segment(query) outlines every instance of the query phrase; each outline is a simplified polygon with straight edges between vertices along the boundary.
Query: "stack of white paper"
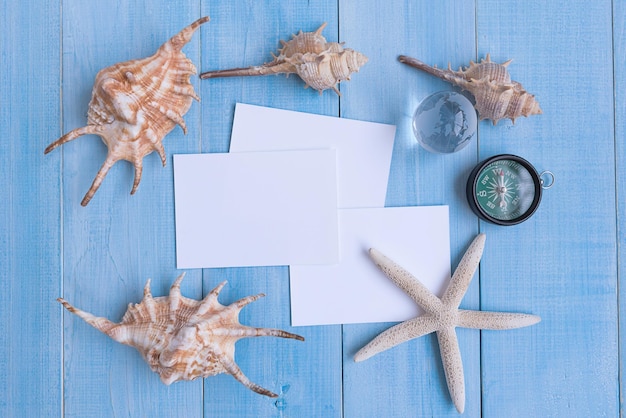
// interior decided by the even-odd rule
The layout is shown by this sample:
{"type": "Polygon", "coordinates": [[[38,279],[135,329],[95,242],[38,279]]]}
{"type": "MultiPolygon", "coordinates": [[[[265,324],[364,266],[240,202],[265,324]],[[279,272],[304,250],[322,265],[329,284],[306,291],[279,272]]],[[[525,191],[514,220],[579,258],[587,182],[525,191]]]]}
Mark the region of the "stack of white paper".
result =
{"type": "Polygon", "coordinates": [[[229,154],[176,155],[174,159],[177,260],[178,268],[290,265],[292,325],[312,325],[368,322],[401,321],[416,315],[418,309],[413,301],[388,280],[367,256],[367,249],[375,247],[416,275],[432,292],[439,294],[450,274],[448,210],[445,206],[431,207],[384,208],[395,130],[395,126],[241,104],[237,104],[229,154]]]}

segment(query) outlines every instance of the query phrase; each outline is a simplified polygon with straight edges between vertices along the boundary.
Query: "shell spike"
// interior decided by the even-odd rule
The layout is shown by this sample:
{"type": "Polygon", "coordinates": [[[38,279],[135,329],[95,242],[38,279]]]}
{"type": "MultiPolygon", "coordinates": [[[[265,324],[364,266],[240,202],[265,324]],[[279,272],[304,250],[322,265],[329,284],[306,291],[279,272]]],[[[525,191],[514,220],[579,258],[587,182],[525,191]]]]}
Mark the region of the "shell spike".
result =
{"type": "Polygon", "coordinates": [[[167,114],[168,118],[174,122],[179,126],[180,126],[182,130],[185,135],[187,134],[187,127],[185,122],[182,116],[173,111],[168,111],[167,114]]]}
{"type": "Polygon", "coordinates": [[[135,173],[134,178],[133,185],[130,193],[131,195],[135,194],[136,191],[140,183],[143,168],[142,164],[142,160],[136,160],[134,164],[135,173]]]}
{"type": "Polygon", "coordinates": [[[190,41],[194,33],[198,28],[202,24],[207,22],[211,19],[207,16],[205,16],[197,20],[185,28],[180,32],[172,37],[169,41],[164,44],[161,48],[167,49],[172,48],[177,51],[179,50],[190,41]]]}
{"type": "Polygon", "coordinates": [[[320,36],[323,30],[327,25],[327,22],[325,22],[314,32],[316,36],[317,35],[320,36]]]}
{"type": "Polygon", "coordinates": [[[110,169],[118,160],[113,154],[109,153],[107,157],[96,176],[90,188],[85,195],[81,203],[83,207],[87,205],[91,200],[100,186],[105,177],[110,169]]]}
{"type": "Polygon", "coordinates": [[[398,58],[400,62],[412,67],[419,69],[439,78],[446,80],[450,77],[450,73],[445,70],[442,70],[436,67],[432,67],[419,60],[401,54],[398,58]]]}
{"type": "Polygon", "coordinates": [[[175,281],[170,288],[169,297],[169,305],[171,313],[174,314],[178,308],[180,304],[182,295],[181,296],[180,284],[185,274],[184,272],[177,277],[175,281]]]}
{"type": "MultiPolygon", "coordinates": [[[[180,86],[176,86],[173,88],[173,92],[182,96],[186,96],[190,97],[198,102],[200,102],[200,98],[195,92],[193,86],[189,85],[187,86],[184,85],[180,86]]],[[[168,116],[169,118],[169,116],[166,112],[166,116],[168,116]]]]}
{"type": "Polygon", "coordinates": [[[150,287],[151,281],[152,280],[148,279],[144,287],[143,298],[141,303],[145,305],[149,316],[152,322],[156,321],[157,314],[156,312],[157,308],[157,304],[152,295],[150,287]]]}
{"type": "Polygon", "coordinates": [[[176,111],[172,109],[169,109],[159,105],[158,102],[153,102],[149,104],[155,108],[159,109],[160,112],[164,115],[170,120],[180,126],[186,136],[187,133],[187,128],[184,120],[181,114],[176,111]]]}
{"type": "Polygon", "coordinates": [[[209,299],[217,299],[221,291],[228,282],[226,280],[224,281],[223,281],[210,291],[204,299],[203,302],[209,299]]]}
{"type": "Polygon", "coordinates": [[[145,284],[144,289],[143,295],[144,299],[152,299],[151,286],[150,288],[151,280],[152,279],[148,279],[145,284]]]}
{"type": "Polygon", "coordinates": [[[69,132],[61,137],[56,141],[52,143],[44,150],[44,154],[47,154],[59,146],[71,141],[81,136],[89,134],[94,134],[99,135],[99,130],[97,126],[91,125],[87,125],[87,126],[75,129],[69,132]]]}
{"type": "Polygon", "coordinates": [[[114,323],[107,319],[102,317],[97,317],[89,313],[79,309],[73,306],[68,302],[62,298],[58,298],[57,301],[61,303],[68,311],[76,315],[93,327],[106,334],[113,338],[111,334],[111,330],[118,326],[119,324],[114,323]]]}
{"type": "Polygon", "coordinates": [[[283,338],[288,339],[293,339],[301,341],[305,341],[302,336],[285,331],[279,329],[269,328],[244,327],[244,337],[251,337],[270,336],[283,338]]]}
{"type": "Polygon", "coordinates": [[[191,318],[192,321],[197,321],[204,317],[206,313],[213,309],[223,306],[218,302],[218,297],[220,293],[223,288],[227,283],[227,281],[223,281],[217,286],[209,292],[201,302],[200,305],[195,313],[191,318]]]}
{"type": "Polygon", "coordinates": [[[261,293],[259,294],[245,297],[238,300],[231,305],[235,307],[239,311],[249,304],[265,296],[265,294],[261,293]]]}
{"type": "Polygon", "coordinates": [[[505,62],[501,64],[504,67],[508,67],[513,60],[514,59],[510,59],[505,62]]]}
{"type": "Polygon", "coordinates": [[[171,284],[170,291],[170,296],[171,298],[174,294],[176,296],[180,296],[181,294],[180,289],[180,285],[186,273],[184,272],[177,277],[172,285],[171,284]]]}
{"type": "Polygon", "coordinates": [[[165,150],[163,144],[160,142],[158,142],[154,144],[153,149],[159,154],[162,164],[162,166],[166,167],[166,159],[167,161],[165,150]]]}
{"type": "Polygon", "coordinates": [[[237,68],[204,72],[199,75],[201,79],[225,77],[254,76],[276,74],[287,74],[295,72],[292,64],[286,62],[280,63],[273,62],[266,65],[246,67],[237,68]]]}
{"type": "Polygon", "coordinates": [[[259,394],[274,398],[278,397],[278,395],[254,383],[247,378],[243,373],[236,363],[231,359],[225,355],[222,355],[220,360],[226,371],[234,377],[238,381],[248,388],[259,394]]]}

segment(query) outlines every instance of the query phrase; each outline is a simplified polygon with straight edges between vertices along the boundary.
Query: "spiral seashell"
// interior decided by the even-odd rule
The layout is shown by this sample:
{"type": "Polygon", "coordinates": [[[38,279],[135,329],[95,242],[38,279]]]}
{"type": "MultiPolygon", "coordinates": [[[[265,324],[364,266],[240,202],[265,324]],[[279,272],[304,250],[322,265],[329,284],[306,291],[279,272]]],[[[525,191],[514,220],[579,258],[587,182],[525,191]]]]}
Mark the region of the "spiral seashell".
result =
{"type": "Polygon", "coordinates": [[[499,120],[506,118],[511,119],[513,123],[517,117],[542,114],[542,110],[532,94],[528,93],[519,82],[512,81],[507,69],[511,60],[499,64],[491,61],[489,53],[484,60],[477,64],[471,61],[469,67],[465,69],[461,68],[457,71],[451,70],[450,66],[445,70],[430,66],[414,58],[401,55],[398,61],[426,72],[451,83],[471,93],[475,99],[475,107],[481,120],[490,118],[495,126],[499,120]]]}
{"type": "Polygon", "coordinates": [[[227,306],[222,305],[217,300],[219,293],[227,282],[222,282],[201,301],[190,299],[181,295],[180,284],[184,276],[184,272],[175,281],[171,287],[169,296],[152,298],[149,279],[145,285],[143,300],[138,304],[130,304],[120,323],[114,323],[103,317],[98,317],[74,307],[62,298],[57,299],[66,309],[116,341],[136,348],[153,371],[159,374],[162,382],[168,385],[179,380],[192,380],[199,377],[203,378],[222,373],[228,373],[248,388],[260,394],[277,398],[276,394],[250,381],[235,363],[234,356],[235,344],[240,338],[262,336],[272,336],[303,341],[303,337],[279,329],[257,328],[240,325],[238,318],[239,312],[247,305],[265,295],[261,294],[245,297],[227,306]]]}
{"type": "Polygon", "coordinates": [[[205,72],[200,75],[201,79],[222,77],[251,76],[274,74],[296,74],[306,83],[305,87],[311,87],[321,93],[327,89],[332,89],[340,96],[337,86],[341,81],[349,80],[352,73],[357,72],[368,60],[366,56],[349,48],[344,48],[342,43],[332,42],[327,42],[321,33],[326,26],[325,22],[316,31],[303,33],[302,30],[289,41],[280,41],[282,46],[271,62],[258,66],[205,72]]]}
{"type": "Polygon", "coordinates": [[[189,109],[193,100],[199,100],[189,79],[191,75],[196,73],[196,68],[180,49],[191,40],[193,34],[200,25],[209,21],[209,17],[203,17],[182,30],[161,46],[153,56],[146,58],[119,63],[103,69],[97,74],[89,106],[87,126],[72,130],[44,149],[46,154],[65,143],[87,134],[99,135],[108,148],[108,155],[81,203],[85,207],[93,197],[110,169],[118,160],[130,161],[135,167],[135,175],[131,194],[135,193],[141,180],[143,157],[157,150],[164,167],[167,162],[162,140],[178,124],[185,134],[187,130],[183,118],[189,109]]]}

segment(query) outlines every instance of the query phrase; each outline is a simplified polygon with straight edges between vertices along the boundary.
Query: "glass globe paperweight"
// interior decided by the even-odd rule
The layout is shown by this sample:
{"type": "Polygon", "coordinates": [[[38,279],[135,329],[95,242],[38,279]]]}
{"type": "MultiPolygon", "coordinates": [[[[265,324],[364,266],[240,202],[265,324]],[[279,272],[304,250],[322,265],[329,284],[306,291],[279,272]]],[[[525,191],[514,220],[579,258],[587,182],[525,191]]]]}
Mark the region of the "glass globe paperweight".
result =
{"type": "Polygon", "coordinates": [[[425,98],[418,106],[413,117],[413,130],[419,144],[428,151],[442,154],[456,152],[467,146],[476,135],[477,127],[477,114],[471,102],[463,95],[455,92],[444,91],[433,94],[425,98]]]}

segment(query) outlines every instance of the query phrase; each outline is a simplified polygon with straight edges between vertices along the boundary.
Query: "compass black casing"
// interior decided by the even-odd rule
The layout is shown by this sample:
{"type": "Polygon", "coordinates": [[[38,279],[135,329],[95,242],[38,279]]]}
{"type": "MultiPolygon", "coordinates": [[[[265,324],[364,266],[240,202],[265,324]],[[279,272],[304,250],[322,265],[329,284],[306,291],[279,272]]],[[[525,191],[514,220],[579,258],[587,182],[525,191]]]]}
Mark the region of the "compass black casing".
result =
{"type": "Polygon", "coordinates": [[[480,163],[472,170],[467,181],[466,192],[468,203],[473,212],[481,219],[497,225],[507,226],[519,224],[531,217],[538,208],[542,195],[542,184],[538,172],[528,161],[518,156],[510,154],[501,154],[488,158],[480,163]]]}

